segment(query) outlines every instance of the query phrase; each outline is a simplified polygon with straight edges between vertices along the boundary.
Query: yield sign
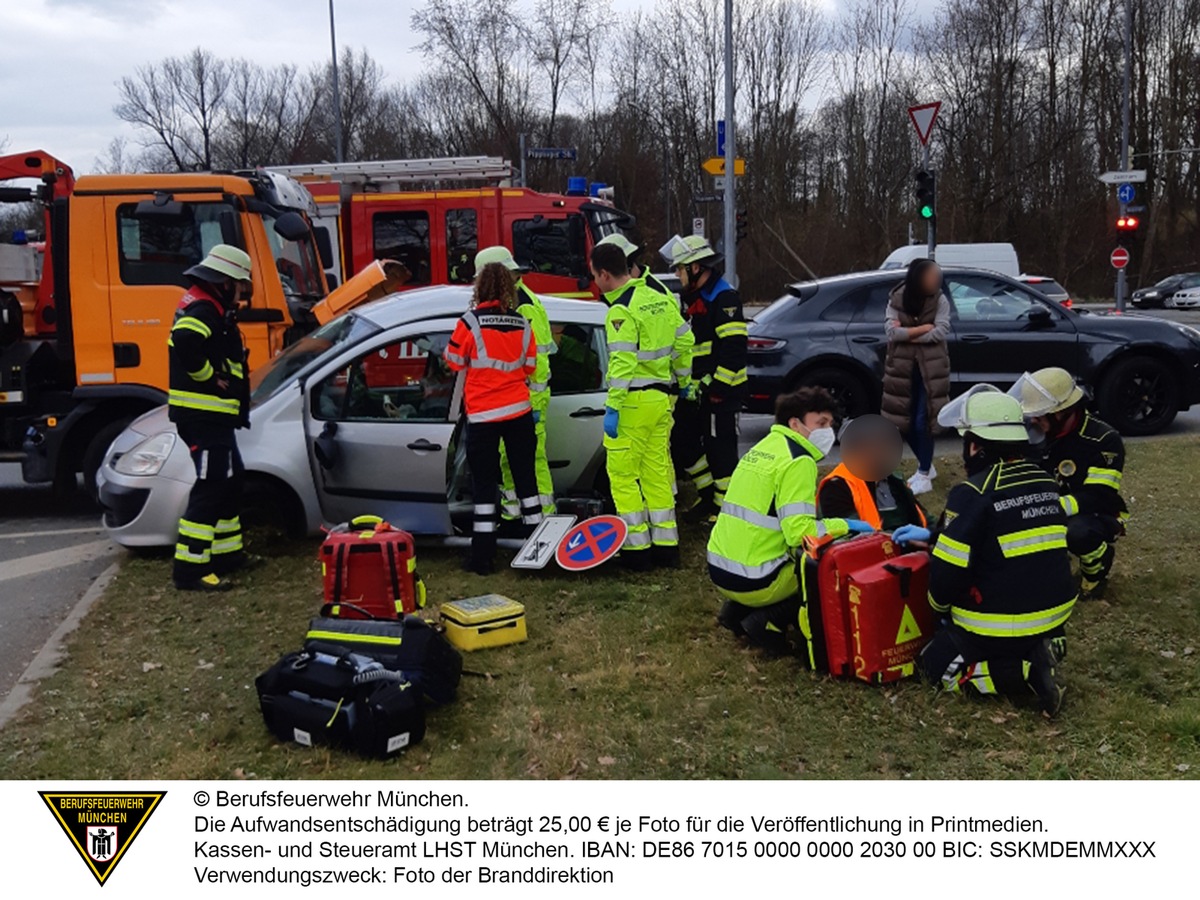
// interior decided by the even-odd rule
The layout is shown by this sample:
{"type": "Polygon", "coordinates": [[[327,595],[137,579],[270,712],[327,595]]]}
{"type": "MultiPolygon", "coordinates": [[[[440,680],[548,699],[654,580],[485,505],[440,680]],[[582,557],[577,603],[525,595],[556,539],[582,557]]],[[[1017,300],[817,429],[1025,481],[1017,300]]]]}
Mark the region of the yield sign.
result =
{"type": "Polygon", "coordinates": [[[908,108],[909,116],[917,132],[922,145],[927,144],[941,106],[941,101],[908,108]]]}

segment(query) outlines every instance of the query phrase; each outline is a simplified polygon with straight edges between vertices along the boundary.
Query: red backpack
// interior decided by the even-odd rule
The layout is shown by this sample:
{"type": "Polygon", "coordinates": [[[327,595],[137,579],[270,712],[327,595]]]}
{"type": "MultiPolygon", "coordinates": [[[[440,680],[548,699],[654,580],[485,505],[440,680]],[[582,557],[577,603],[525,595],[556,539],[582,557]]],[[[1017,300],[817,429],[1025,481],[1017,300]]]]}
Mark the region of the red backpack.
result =
{"type": "Polygon", "coordinates": [[[329,530],[320,550],[323,578],[324,598],[328,611],[324,615],[352,619],[399,619],[424,607],[426,600],[425,587],[417,572],[413,537],[410,533],[394,528],[378,517],[362,516],[329,530]]]}

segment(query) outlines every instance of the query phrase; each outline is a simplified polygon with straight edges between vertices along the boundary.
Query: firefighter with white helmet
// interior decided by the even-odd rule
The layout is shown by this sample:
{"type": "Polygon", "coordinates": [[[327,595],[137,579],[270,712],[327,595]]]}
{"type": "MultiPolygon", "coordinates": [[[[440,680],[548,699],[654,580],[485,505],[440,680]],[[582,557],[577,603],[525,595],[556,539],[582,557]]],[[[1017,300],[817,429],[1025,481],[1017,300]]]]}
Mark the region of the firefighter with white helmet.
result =
{"type": "MultiPolygon", "coordinates": [[[[506,247],[498,245],[479,249],[474,260],[474,272],[479,273],[489,263],[500,263],[517,277],[515,311],[529,321],[537,344],[537,364],[529,385],[537,442],[535,465],[539,495],[543,514],[548,515],[555,513],[553,484],[546,454],[546,418],[551,396],[550,387],[550,357],[556,350],[549,317],[539,297],[523,283],[521,276],[524,271],[506,247]]],[[[507,455],[506,444],[501,448],[501,512],[505,522],[515,522],[521,518],[520,505],[507,455]]]]}
{"type": "MultiPolygon", "coordinates": [[[[937,532],[930,568],[929,601],[944,623],[920,655],[920,668],[927,679],[949,691],[970,688],[981,694],[1026,694],[1031,687],[1047,715],[1057,715],[1063,694],[1055,670],[1065,654],[1065,626],[1078,596],[1067,550],[1067,520],[1054,479],[1027,458],[1031,446],[1019,402],[991,387],[976,389],[943,409],[938,423],[960,432],[968,479],[951,490],[937,532]]],[[[906,526],[908,533],[897,541],[929,539],[929,531],[906,526]]]]}
{"type": "Polygon", "coordinates": [[[1051,367],[1022,375],[1010,393],[1020,401],[1027,423],[1045,437],[1041,455],[1042,466],[1057,480],[1068,519],[1067,543],[1071,553],[1080,559],[1082,599],[1101,598],[1115,557],[1115,541],[1124,534],[1129,512],[1121,493],[1126,452],[1120,433],[1087,411],[1087,394],[1064,368],[1051,367]]]}
{"type": "Polygon", "coordinates": [[[691,477],[711,522],[715,521],[737,461],[737,420],[746,395],[747,327],[738,293],[724,278],[724,258],[701,236],[675,236],[659,250],[681,279],[685,312],[695,337],[692,373],[699,407],[682,403],[677,410],[677,423],[673,437],[678,465],[691,477]]]}

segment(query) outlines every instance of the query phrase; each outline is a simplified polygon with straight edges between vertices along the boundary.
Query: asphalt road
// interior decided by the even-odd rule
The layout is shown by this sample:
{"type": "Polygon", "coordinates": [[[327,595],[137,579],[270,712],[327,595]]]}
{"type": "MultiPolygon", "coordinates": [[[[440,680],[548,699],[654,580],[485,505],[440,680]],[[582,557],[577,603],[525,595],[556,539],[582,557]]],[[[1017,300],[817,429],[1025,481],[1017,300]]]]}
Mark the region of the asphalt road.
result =
{"type": "Polygon", "coordinates": [[[111,564],[120,551],[104,537],[96,507],[84,497],[57,500],[49,488],[27,486],[21,481],[19,465],[0,464],[0,700],[5,698],[31,661],[97,576],[111,564]]]}

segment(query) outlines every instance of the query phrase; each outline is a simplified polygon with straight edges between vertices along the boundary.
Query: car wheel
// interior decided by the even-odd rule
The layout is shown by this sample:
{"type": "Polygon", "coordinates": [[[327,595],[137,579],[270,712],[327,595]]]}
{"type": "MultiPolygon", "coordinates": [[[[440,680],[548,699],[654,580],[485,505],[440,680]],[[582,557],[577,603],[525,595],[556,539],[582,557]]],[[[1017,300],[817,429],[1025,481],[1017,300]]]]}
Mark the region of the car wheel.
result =
{"type": "Polygon", "coordinates": [[[1160,360],[1146,356],[1133,356],[1117,361],[1106,374],[1100,384],[1097,398],[1100,416],[1109,424],[1125,435],[1140,436],[1160,433],[1173,422],[1178,412],[1179,384],[1168,365],[1160,360]]]}
{"type": "Polygon", "coordinates": [[[306,525],[303,507],[293,491],[283,483],[269,477],[255,474],[249,477],[244,487],[241,514],[242,524],[249,528],[265,528],[277,530],[289,538],[300,538],[305,535],[306,525]]]}
{"type": "Polygon", "coordinates": [[[122,433],[134,418],[130,417],[106,424],[94,435],[87,445],[81,461],[81,467],[85,492],[93,500],[99,502],[97,482],[96,475],[104,461],[104,456],[112,442],[122,433]]]}
{"type": "Polygon", "coordinates": [[[801,387],[821,387],[827,390],[839,404],[842,417],[852,419],[875,411],[871,395],[867,386],[860,377],[845,369],[834,367],[818,367],[804,373],[789,386],[791,390],[801,387]]]}

